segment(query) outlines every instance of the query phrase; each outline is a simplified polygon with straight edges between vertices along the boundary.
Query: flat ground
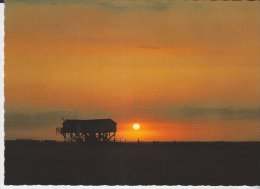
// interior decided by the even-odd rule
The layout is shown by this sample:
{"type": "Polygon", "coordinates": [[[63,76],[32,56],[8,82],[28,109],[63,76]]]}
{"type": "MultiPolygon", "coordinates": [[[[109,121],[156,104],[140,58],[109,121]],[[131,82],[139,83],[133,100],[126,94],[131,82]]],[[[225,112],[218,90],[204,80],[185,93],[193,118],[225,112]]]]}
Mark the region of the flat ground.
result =
{"type": "Polygon", "coordinates": [[[260,185],[260,142],[234,143],[226,143],[222,142],[212,143],[142,143],[118,143],[98,145],[84,145],[66,144],[59,142],[19,141],[6,141],[5,146],[5,184],[8,185],[40,184],[45,185],[137,185],[260,185]]]}

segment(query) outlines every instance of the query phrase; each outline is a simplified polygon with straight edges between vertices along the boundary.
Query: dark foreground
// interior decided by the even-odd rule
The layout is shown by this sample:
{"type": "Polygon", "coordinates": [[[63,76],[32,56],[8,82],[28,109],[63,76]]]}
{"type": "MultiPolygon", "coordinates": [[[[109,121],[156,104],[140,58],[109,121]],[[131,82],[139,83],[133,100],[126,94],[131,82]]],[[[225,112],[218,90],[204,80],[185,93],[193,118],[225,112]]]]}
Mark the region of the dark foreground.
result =
{"type": "Polygon", "coordinates": [[[5,185],[31,185],[35,184],[48,185],[260,185],[260,142],[244,143],[156,143],[121,143],[98,145],[93,146],[87,145],[76,145],[53,142],[21,141],[6,141],[5,150],[5,185]]]}

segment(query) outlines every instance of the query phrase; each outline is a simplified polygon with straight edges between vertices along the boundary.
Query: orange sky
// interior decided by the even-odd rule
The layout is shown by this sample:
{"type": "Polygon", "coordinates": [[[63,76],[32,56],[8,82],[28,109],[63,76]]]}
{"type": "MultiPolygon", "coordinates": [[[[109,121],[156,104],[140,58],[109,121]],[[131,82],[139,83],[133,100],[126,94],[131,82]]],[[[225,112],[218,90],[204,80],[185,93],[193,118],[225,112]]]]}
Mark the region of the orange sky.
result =
{"type": "MultiPolygon", "coordinates": [[[[169,137],[165,135],[169,127],[175,123],[173,119],[167,118],[166,123],[160,122],[164,112],[171,113],[166,107],[170,106],[177,108],[186,107],[229,108],[234,109],[238,108],[253,109],[260,107],[260,2],[234,2],[152,1],[75,1],[71,2],[58,0],[54,1],[29,1],[7,1],[5,11],[5,108],[6,112],[21,114],[55,111],[66,111],[76,109],[83,114],[81,118],[91,118],[89,111],[93,117],[104,117],[109,116],[121,123],[121,136],[126,139],[130,134],[123,133],[125,126],[137,120],[130,120],[137,117],[141,120],[146,120],[144,124],[156,125],[160,123],[165,126],[144,130],[152,137],[143,137],[148,140],[152,140],[155,135],[160,139],[168,140],[193,138],[193,131],[184,129],[178,131],[170,129],[173,134],[169,137]],[[150,115],[149,109],[161,109],[156,118],[150,115]],[[177,138],[174,133],[183,132],[177,138]]],[[[6,126],[8,137],[19,137],[19,132],[22,133],[23,127],[13,128],[6,126]]],[[[259,128],[254,126],[249,134],[244,137],[248,139],[255,132],[260,139],[259,128]]],[[[232,140],[237,140],[231,137],[233,129],[227,129],[226,134],[220,134],[232,140]]],[[[37,130],[31,128],[31,136],[37,136],[37,130]]],[[[51,126],[46,126],[46,131],[51,130],[51,126]]],[[[201,140],[210,140],[202,136],[201,140]]],[[[238,129],[241,134],[245,132],[238,129]]]]}

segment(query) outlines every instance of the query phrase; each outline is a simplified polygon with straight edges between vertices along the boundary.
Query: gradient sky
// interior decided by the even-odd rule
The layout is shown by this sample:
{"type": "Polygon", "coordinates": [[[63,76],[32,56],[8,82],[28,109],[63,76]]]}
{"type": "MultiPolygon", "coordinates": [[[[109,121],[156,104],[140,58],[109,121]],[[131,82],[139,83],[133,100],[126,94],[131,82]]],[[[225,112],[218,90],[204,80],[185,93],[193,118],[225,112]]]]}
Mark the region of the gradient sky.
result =
{"type": "Polygon", "coordinates": [[[236,2],[170,1],[149,0],[131,1],[101,1],[23,0],[7,0],[5,10],[5,102],[6,120],[5,124],[6,138],[55,138],[55,127],[61,126],[61,117],[72,118],[76,107],[79,119],[105,118],[109,117],[118,122],[118,138],[133,140],[139,138],[145,140],[260,140],[260,134],[260,12],[260,2],[236,2]],[[141,131],[133,131],[130,126],[135,122],[141,122],[141,131]],[[237,111],[242,108],[242,113],[237,111]]]}

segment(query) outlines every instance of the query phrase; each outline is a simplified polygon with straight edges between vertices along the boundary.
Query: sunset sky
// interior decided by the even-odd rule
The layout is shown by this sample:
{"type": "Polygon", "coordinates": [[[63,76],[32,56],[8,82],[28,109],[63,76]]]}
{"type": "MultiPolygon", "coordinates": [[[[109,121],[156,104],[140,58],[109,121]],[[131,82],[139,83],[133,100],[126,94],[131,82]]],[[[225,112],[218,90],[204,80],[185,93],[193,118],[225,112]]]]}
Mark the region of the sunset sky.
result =
{"type": "Polygon", "coordinates": [[[118,123],[117,137],[127,141],[140,139],[146,141],[161,140],[260,140],[260,2],[236,1],[192,1],[142,0],[138,1],[122,0],[99,1],[39,0],[7,0],[5,4],[5,130],[6,138],[62,139],[55,135],[55,127],[61,127],[62,118],[74,118],[74,109],[76,109],[78,119],[111,118],[118,123]],[[142,126],[138,131],[132,129],[132,124],[136,122],[142,126]]]}

